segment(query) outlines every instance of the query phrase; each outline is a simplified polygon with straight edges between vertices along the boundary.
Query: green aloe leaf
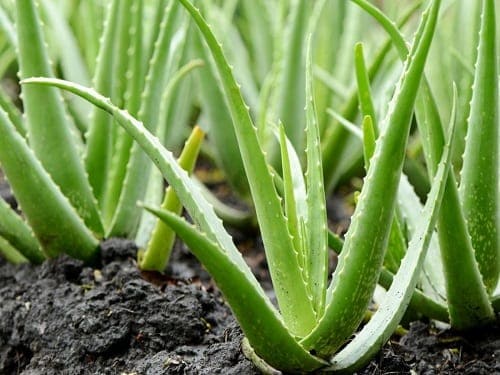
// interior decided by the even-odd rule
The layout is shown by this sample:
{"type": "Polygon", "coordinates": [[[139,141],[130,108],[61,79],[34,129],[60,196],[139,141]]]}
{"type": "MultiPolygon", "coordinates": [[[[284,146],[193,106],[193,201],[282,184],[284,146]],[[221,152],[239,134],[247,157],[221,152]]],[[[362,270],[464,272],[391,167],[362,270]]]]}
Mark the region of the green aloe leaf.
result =
{"type": "Polygon", "coordinates": [[[495,0],[483,0],[482,20],[472,97],[465,150],[461,175],[459,191],[464,213],[475,254],[483,280],[489,292],[493,291],[497,285],[500,274],[500,196],[498,191],[499,181],[499,133],[500,121],[498,88],[499,86],[495,4],[495,0]]]}
{"type": "MultiPolygon", "coordinates": [[[[85,165],[94,194],[102,207],[103,194],[106,187],[106,177],[110,167],[112,148],[112,126],[113,119],[109,114],[95,107],[92,107],[91,119],[86,136],[87,144],[85,158],[85,165]]],[[[110,3],[108,10],[104,28],[101,47],[98,54],[93,82],[94,87],[100,92],[107,96],[112,96],[113,86],[113,78],[115,55],[113,47],[116,42],[116,37],[117,27],[120,17],[120,0],[115,0],[110,3]]]]}
{"type": "MultiPolygon", "coordinates": [[[[30,145],[46,170],[54,181],[68,198],[88,227],[99,236],[103,234],[103,229],[95,200],[73,139],[70,128],[71,125],[59,92],[51,88],[45,88],[32,86],[24,88],[22,94],[30,145]]],[[[16,22],[19,48],[19,55],[20,75],[21,79],[36,76],[53,76],[40,27],[40,21],[33,0],[20,0],[16,2],[17,18],[16,22]]]]}
{"type": "Polygon", "coordinates": [[[307,191],[306,200],[308,211],[306,225],[308,236],[306,263],[309,287],[317,316],[323,315],[326,295],[328,271],[328,259],[327,236],[328,231],[323,173],[321,161],[321,152],[319,128],[314,98],[311,53],[311,34],[307,43],[306,78],[305,77],[306,88],[305,98],[306,102],[305,108],[306,116],[306,146],[307,166],[306,177],[307,191]]]}
{"type": "MultiPolygon", "coordinates": [[[[148,129],[155,133],[158,126],[162,95],[169,78],[177,69],[181,55],[178,51],[182,49],[185,38],[187,23],[180,10],[179,4],[175,0],[166,8],[164,17],[161,25],[153,56],[150,62],[140,109],[138,116],[148,129]]],[[[137,200],[143,199],[147,184],[142,182],[148,178],[151,164],[146,155],[137,144],[133,144],[130,154],[126,175],[114,215],[107,235],[115,236],[120,235],[129,235],[134,234],[139,223],[140,214],[136,205],[137,200]]]]}
{"type": "MultiPolygon", "coordinates": [[[[42,13],[45,15],[46,23],[49,27],[60,56],[61,67],[64,77],[69,80],[85,85],[89,85],[90,81],[88,70],[77,41],[67,20],[54,2],[50,0],[43,0],[40,2],[42,13]]],[[[85,130],[87,117],[90,110],[89,104],[84,101],[76,100],[68,103],[75,118],[76,123],[79,128],[85,130]]]]}
{"type": "MultiPolygon", "coordinates": [[[[82,260],[91,260],[96,256],[98,248],[98,241],[90,232],[69,202],[52,180],[27,144],[25,139],[16,131],[5,112],[0,111],[0,160],[4,171],[27,220],[46,255],[52,257],[65,253],[82,260]]],[[[21,229],[20,224],[15,224],[18,230],[23,232],[22,237],[28,241],[28,247],[32,247],[25,229],[21,229]]],[[[36,250],[25,252],[30,257],[29,253],[35,256],[36,250]]]]}
{"type": "MultiPolygon", "coordinates": [[[[142,26],[143,18],[143,1],[135,0],[130,8],[132,25],[126,34],[130,38],[129,59],[128,70],[125,76],[129,77],[125,97],[125,106],[132,115],[136,116],[140,108],[142,95],[142,91],[144,84],[144,74],[143,30],[142,26]]],[[[126,174],[132,146],[134,140],[125,132],[118,132],[117,130],[111,161],[108,178],[103,195],[102,210],[103,221],[108,229],[116,210],[126,174]]],[[[160,16],[165,8],[161,8],[160,16]]]]}
{"type": "Polygon", "coordinates": [[[28,260],[19,252],[6,240],[1,237],[0,238],[0,255],[4,257],[7,261],[11,263],[16,264],[26,263],[28,260]]]}
{"type": "Polygon", "coordinates": [[[38,244],[31,230],[21,218],[18,214],[17,215],[3,199],[0,199],[0,237],[7,241],[19,252],[32,263],[38,264],[44,261],[45,257],[38,244]]]}
{"type": "Polygon", "coordinates": [[[285,214],[287,218],[288,229],[292,237],[295,251],[296,252],[299,266],[303,269],[303,274],[304,280],[307,280],[307,273],[305,265],[306,253],[305,238],[306,234],[302,229],[307,218],[306,187],[302,174],[301,165],[291,143],[286,137],[284,126],[280,123],[279,134],[279,142],[281,150],[281,159],[283,179],[283,191],[282,195],[284,199],[285,214]]]}

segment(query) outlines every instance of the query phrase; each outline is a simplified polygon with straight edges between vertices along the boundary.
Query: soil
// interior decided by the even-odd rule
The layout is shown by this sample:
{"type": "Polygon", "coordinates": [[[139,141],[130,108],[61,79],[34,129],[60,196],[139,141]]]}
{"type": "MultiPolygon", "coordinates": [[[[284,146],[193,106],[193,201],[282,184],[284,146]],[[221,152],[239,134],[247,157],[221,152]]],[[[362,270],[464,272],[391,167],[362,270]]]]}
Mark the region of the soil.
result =
{"type": "MultiPolygon", "coordinates": [[[[243,355],[240,348],[242,335],[235,320],[209,276],[199,264],[181,244],[177,243],[166,274],[139,272],[135,260],[136,248],[132,241],[112,239],[103,243],[100,262],[92,267],[66,257],[50,260],[39,266],[26,265],[13,266],[0,259],[0,374],[46,375],[57,374],[240,374],[245,375],[260,373],[243,355]]],[[[417,322],[412,324],[405,336],[392,338],[379,354],[360,374],[500,374],[500,326],[496,325],[473,335],[461,336],[451,331],[437,329],[431,323],[417,322]]],[[[270,290],[269,276],[258,239],[241,233],[235,233],[236,242],[255,273],[266,289],[270,290]]]]}

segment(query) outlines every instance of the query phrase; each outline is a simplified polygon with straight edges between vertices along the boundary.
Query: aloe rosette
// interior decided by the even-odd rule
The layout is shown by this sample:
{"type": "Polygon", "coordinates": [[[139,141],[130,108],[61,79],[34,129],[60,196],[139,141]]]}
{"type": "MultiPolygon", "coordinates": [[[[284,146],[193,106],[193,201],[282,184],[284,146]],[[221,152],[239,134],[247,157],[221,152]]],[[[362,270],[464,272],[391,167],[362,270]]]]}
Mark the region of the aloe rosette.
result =
{"type": "Polygon", "coordinates": [[[70,82],[47,78],[24,79],[24,84],[41,84],[59,87],[79,95],[109,113],[135,140],[159,168],[193,219],[194,225],[167,211],[147,207],[173,229],[186,243],[215,279],[238,320],[253,352],[271,366],[283,371],[301,372],[319,369],[344,370],[359,367],[383,342],[395,327],[412,296],[424,255],[432,234],[450,163],[449,147],[445,147],[427,203],[394,283],[389,290],[386,309],[380,309],[369,325],[362,329],[361,342],[347,347],[336,356],[336,352],[355,331],[361,322],[378,280],[393,220],[396,198],[415,101],[438,16],[440,0],[433,1],[423,16],[388,114],[376,143],[367,176],[336,269],[329,285],[327,274],[327,228],[319,136],[313,93],[311,61],[306,62],[306,118],[307,172],[305,178],[297,174],[297,157],[282,128],[280,132],[282,162],[284,166],[282,198],[276,190],[272,173],[258,139],[257,132],[222,48],[199,12],[188,0],[178,0],[187,10],[198,27],[213,57],[233,122],[234,129],[259,223],[279,308],[274,307],[251,272],[199,187],[177,163],[170,152],[135,118],[95,91],[70,82]]]}

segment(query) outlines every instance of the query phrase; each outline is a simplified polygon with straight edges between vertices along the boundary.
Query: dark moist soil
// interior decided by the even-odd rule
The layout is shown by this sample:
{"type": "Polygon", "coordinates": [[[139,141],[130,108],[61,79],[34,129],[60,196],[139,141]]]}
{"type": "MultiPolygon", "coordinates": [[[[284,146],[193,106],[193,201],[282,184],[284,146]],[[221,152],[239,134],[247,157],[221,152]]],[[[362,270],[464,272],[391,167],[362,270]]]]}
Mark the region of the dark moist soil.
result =
{"type": "MultiPolygon", "coordinates": [[[[103,242],[100,263],[91,267],[66,257],[48,261],[37,267],[29,265],[12,266],[0,259],[0,374],[48,375],[55,374],[208,374],[259,374],[258,370],[242,355],[240,346],[242,335],[235,320],[209,276],[185,248],[177,244],[166,274],[138,272],[135,260],[136,249],[133,243],[125,240],[113,239],[103,242]]],[[[446,330],[441,331],[426,323],[413,323],[405,337],[393,337],[374,360],[358,374],[500,374],[500,327],[496,325],[473,336],[462,336],[446,330]]],[[[270,290],[269,276],[259,242],[246,234],[235,233],[235,240],[255,274],[266,290],[270,290]]],[[[349,225],[339,218],[339,233],[349,225]]],[[[335,211],[338,200],[328,204],[335,211]]],[[[0,186],[0,195],[6,197],[5,190],[0,186]]]]}

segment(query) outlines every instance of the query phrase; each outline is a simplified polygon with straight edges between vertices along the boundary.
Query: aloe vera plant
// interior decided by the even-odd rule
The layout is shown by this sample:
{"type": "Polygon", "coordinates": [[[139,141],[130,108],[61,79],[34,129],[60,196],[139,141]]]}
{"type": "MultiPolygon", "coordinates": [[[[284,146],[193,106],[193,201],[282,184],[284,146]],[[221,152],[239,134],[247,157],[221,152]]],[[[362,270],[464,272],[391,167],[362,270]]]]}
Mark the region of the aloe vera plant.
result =
{"type": "MultiPolygon", "coordinates": [[[[124,131],[116,131],[111,116],[81,100],[65,103],[59,91],[49,88],[27,86],[22,88],[23,115],[5,95],[0,96],[2,138],[0,142],[0,159],[1,167],[21,208],[23,218],[2,202],[0,222],[1,252],[10,259],[27,260],[38,263],[47,257],[54,257],[62,253],[87,261],[93,260],[99,252],[99,242],[102,238],[117,235],[134,237],[142,214],[136,206],[136,200],[143,199],[148,180],[162,186],[162,177],[149,172],[152,164],[124,131]],[[84,118],[91,111],[90,119],[84,118]]],[[[102,44],[97,55],[93,80],[95,87],[144,120],[152,131],[164,140],[168,140],[168,123],[174,116],[167,116],[171,106],[179,104],[173,100],[179,84],[186,75],[201,64],[198,60],[181,67],[180,55],[184,49],[187,22],[180,12],[180,6],[173,3],[157,8],[164,16],[158,19],[151,36],[156,42],[149,52],[142,48],[144,5],[142,1],[128,0],[110,2],[102,34],[102,44]]],[[[47,31],[53,31],[52,40],[67,46],[59,58],[63,73],[67,78],[89,85],[88,70],[68,22],[50,1],[21,0],[1,6],[2,29],[7,30],[10,43],[17,52],[20,79],[35,76],[54,76],[50,58],[53,50],[45,43],[47,31]],[[41,21],[42,16],[50,21],[51,29],[47,30],[41,21]],[[15,13],[15,27],[11,28],[8,15],[15,13]]],[[[193,164],[200,146],[200,130],[195,130],[197,141],[188,143],[185,163],[193,164]]],[[[161,188],[155,203],[160,204],[163,196],[161,188]]]]}
{"type": "MultiPolygon", "coordinates": [[[[478,44],[470,106],[461,106],[459,118],[467,118],[467,136],[460,132],[464,138],[456,141],[465,146],[459,184],[452,170],[448,174],[446,190],[438,222],[438,233],[441,262],[437,253],[429,262],[442,263],[445,277],[431,277],[432,289],[445,290],[451,326],[460,329],[469,329],[491,322],[499,310],[498,297],[495,291],[500,273],[498,233],[499,229],[498,186],[498,130],[500,122],[498,118],[498,55],[497,50],[495,2],[487,0],[480,2],[480,20],[474,22],[479,26],[469,31],[477,36],[478,44]]],[[[428,80],[425,80],[416,105],[416,115],[422,138],[423,147],[430,174],[434,171],[444,143],[443,128],[438,110],[438,105],[428,80]]],[[[378,19],[392,37],[401,57],[407,53],[405,40],[384,16],[365,1],[355,0],[378,19]]]]}
{"type": "Polygon", "coordinates": [[[427,246],[431,238],[450,163],[450,147],[445,147],[426,206],[390,292],[386,309],[379,309],[373,324],[364,327],[361,342],[349,345],[336,356],[337,351],[359,326],[378,280],[394,216],[395,198],[401,173],[414,105],[439,12],[440,0],[432,1],[422,19],[387,117],[375,147],[366,179],[339,260],[339,264],[329,284],[327,274],[327,229],[318,122],[313,97],[312,65],[309,58],[306,71],[306,115],[307,172],[305,178],[301,175],[296,153],[282,127],[279,134],[284,175],[282,199],[278,194],[255,127],[221,46],[198,10],[187,0],[179,0],[189,13],[198,27],[213,57],[229,109],[259,223],[279,308],[274,307],[254,277],[198,186],[176,162],[171,153],[164,148],[142,123],[94,90],[70,82],[47,78],[33,78],[22,81],[26,85],[50,85],[73,92],[108,112],[132,136],[159,168],[194,221],[194,225],[167,211],[147,206],[182,238],[215,279],[238,320],[248,341],[247,352],[253,352],[268,364],[283,371],[302,372],[319,369],[344,370],[359,367],[388,336],[395,327],[412,295],[427,246]]]}

